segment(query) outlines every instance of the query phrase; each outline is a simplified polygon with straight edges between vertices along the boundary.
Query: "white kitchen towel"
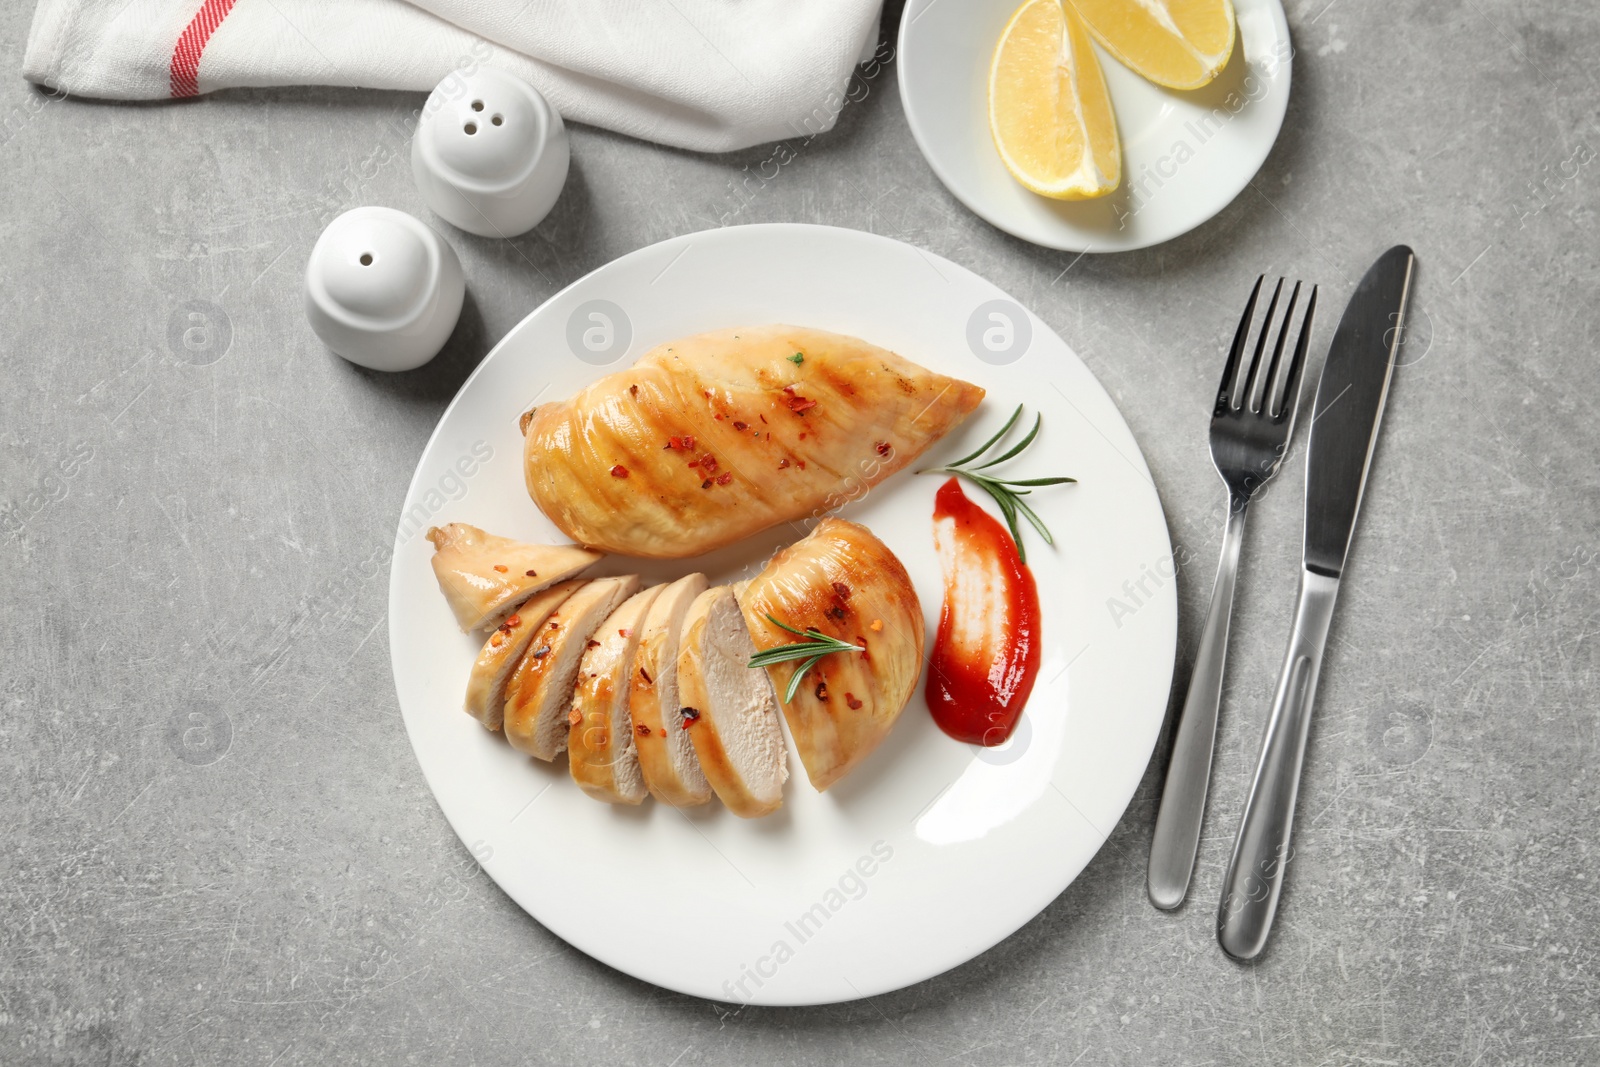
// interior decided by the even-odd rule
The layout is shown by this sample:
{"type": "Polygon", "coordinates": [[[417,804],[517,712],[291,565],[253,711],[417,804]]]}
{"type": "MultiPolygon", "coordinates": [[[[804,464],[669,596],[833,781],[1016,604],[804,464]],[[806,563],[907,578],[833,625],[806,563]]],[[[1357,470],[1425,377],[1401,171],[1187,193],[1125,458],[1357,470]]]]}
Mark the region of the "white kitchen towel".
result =
{"type": "Polygon", "coordinates": [[[470,71],[480,64],[500,68],[530,80],[565,117],[653,141],[704,151],[726,151],[780,139],[811,135],[832,127],[856,64],[869,58],[876,44],[881,0],[416,0],[39,0],[26,49],[24,77],[67,94],[116,99],[185,97],[238,86],[327,85],[429,91],[452,71],[470,71]]]}

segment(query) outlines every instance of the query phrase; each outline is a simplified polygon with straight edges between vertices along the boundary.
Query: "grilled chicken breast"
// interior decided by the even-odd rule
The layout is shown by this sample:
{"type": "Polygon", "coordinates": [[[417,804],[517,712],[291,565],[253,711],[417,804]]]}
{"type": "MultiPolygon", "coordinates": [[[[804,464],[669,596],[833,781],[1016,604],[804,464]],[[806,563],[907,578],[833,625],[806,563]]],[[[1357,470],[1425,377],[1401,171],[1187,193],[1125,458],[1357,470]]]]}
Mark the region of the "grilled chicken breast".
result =
{"type": "Polygon", "coordinates": [[[587,547],[649,559],[697,556],[779,523],[839,507],[908,464],[973,410],[985,394],[979,386],[937,374],[857,338],[792,326],[772,325],[704,333],[654,348],[626,370],[606,376],[567,400],[539,406],[523,417],[525,484],[536,505],[566,534],[587,547]]]}
{"type": "MultiPolygon", "coordinates": [[[[789,730],[813,786],[821,792],[853,768],[883,740],[914,693],[922,665],[924,621],[919,601],[903,564],[876,536],[859,524],[828,517],[806,538],[777,553],[762,572],[740,592],[740,604],[756,648],[764,650],[802,640],[769,621],[769,615],[803,632],[810,628],[865,648],[861,654],[836,653],[823,656],[805,677],[793,701],[782,708],[789,730]]],[[[783,694],[800,663],[788,662],[766,668],[779,695],[783,694]]]]}

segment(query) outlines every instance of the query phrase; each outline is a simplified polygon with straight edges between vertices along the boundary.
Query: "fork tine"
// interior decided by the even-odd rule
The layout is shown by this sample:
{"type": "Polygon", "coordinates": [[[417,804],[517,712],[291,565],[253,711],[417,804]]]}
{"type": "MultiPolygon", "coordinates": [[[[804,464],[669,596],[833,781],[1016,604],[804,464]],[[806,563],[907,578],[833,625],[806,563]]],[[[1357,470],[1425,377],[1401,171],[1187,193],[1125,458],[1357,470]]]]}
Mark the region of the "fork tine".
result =
{"type": "Polygon", "coordinates": [[[1260,328],[1248,373],[1245,377],[1240,390],[1238,407],[1242,410],[1258,412],[1260,405],[1257,395],[1257,388],[1260,383],[1260,371],[1263,355],[1271,333],[1281,294],[1284,279],[1280,277],[1277,282],[1260,328]]]}
{"type": "Polygon", "coordinates": [[[1265,278],[1264,274],[1258,276],[1236,331],[1217,391],[1217,397],[1213,412],[1213,418],[1223,416],[1230,408],[1236,374],[1252,323],[1259,294],[1265,278]]]}
{"type": "Polygon", "coordinates": [[[1296,280],[1279,326],[1270,361],[1262,375],[1260,400],[1253,410],[1262,416],[1269,417],[1274,409],[1275,386],[1281,386],[1281,382],[1276,381],[1284,349],[1293,321],[1302,283],[1296,280]]]}
{"type": "Polygon", "coordinates": [[[1293,418],[1298,409],[1303,381],[1303,372],[1314,323],[1319,288],[1314,285],[1311,290],[1294,352],[1285,374],[1280,409],[1271,417],[1280,422],[1286,417],[1293,418]]]}

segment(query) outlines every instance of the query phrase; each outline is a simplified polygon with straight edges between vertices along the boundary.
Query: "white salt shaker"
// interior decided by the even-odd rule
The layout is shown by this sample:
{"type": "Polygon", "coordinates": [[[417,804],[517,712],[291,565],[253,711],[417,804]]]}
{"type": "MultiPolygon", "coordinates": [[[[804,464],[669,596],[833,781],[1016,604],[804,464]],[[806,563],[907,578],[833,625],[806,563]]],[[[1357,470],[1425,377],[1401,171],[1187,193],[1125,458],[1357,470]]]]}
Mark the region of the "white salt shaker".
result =
{"type": "Polygon", "coordinates": [[[414,180],[429,207],[458,228],[483,236],[510,237],[529,231],[547,215],[563,188],[570,163],[568,138],[561,116],[530,83],[504,72],[482,66],[471,74],[453,73],[437,86],[426,103],[411,145],[414,180]]]}
{"type": "Polygon", "coordinates": [[[317,239],[306,270],[305,307],[312,329],[332,351],[351,362],[379,371],[405,371],[423,365],[437,354],[457,324],[464,298],[464,277],[459,257],[437,232],[404,212],[385,207],[367,206],[353,209],[335,218],[317,239]]]}

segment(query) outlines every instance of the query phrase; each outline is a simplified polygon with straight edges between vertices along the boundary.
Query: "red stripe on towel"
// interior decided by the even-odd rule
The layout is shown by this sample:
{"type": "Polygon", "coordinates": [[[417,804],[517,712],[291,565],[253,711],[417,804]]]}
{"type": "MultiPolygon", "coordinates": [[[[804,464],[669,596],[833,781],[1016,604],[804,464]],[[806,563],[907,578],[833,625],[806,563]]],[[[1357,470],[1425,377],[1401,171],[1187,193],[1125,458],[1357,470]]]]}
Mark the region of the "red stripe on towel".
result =
{"type": "Polygon", "coordinates": [[[178,38],[170,64],[170,91],[173,98],[197,96],[199,92],[197,80],[200,61],[205,48],[213,33],[234,6],[235,0],[204,0],[200,8],[178,38]]]}

